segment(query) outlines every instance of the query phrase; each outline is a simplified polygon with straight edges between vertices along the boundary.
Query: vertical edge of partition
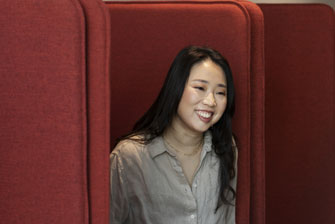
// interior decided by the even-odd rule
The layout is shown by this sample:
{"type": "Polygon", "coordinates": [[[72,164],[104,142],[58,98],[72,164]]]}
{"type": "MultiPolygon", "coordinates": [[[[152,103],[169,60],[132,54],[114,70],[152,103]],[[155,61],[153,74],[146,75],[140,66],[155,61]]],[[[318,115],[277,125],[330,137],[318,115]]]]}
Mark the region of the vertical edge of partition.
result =
{"type": "Polygon", "coordinates": [[[99,0],[79,0],[84,10],[86,23],[86,32],[87,38],[86,42],[87,64],[87,84],[88,92],[87,96],[88,106],[88,153],[87,157],[88,165],[88,176],[89,220],[89,224],[109,223],[109,163],[110,141],[110,24],[109,11],[105,4],[99,0]]]}

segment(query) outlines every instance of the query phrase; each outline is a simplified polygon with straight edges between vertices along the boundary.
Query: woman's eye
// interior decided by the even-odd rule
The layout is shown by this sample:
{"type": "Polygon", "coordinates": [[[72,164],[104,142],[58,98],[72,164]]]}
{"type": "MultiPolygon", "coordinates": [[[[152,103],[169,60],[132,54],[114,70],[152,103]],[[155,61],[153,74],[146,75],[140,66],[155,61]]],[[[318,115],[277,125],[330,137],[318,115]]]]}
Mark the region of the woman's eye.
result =
{"type": "Polygon", "coordinates": [[[219,92],[216,94],[225,96],[226,94],[226,92],[219,92]]]}
{"type": "Polygon", "coordinates": [[[206,90],[202,87],[198,86],[193,88],[196,88],[194,89],[203,90],[201,91],[206,90]]]}

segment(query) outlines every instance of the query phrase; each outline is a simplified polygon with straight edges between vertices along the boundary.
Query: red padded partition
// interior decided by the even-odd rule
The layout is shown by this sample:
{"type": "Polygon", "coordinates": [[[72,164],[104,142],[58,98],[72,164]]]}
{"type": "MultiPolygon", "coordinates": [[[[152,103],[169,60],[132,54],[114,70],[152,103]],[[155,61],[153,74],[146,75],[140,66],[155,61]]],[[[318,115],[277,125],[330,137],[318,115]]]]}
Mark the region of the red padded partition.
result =
{"type": "Polygon", "coordinates": [[[84,12],[86,28],[86,35],[87,83],[88,133],[88,185],[89,207],[89,222],[92,224],[105,224],[109,223],[109,164],[110,140],[110,90],[109,69],[110,63],[109,59],[110,49],[110,25],[109,10],[101,0],[79,0],[84,12]]]}
{"type": "Polygon", "coordinates": [[[109,29],[109,11],[100,0],[84,0],[18,1],[1,1],[0,16],[0,100],[1,104],[0,111],[0,217],[1,223],[25,223],[29,224],[60,223],[68,224],[101,223],[108,223],[108,211],[109,187],[108,172],[110,140],[109,125],[110,108],[109,103],[109,29]]]}
{"type": "Polygon", "coordinates": [[[248,11],[251,23],[251,54],[250,67],[251,75],[250,79],[251,91],[251,116],[250,120],[251,124],[251,142],[250,159],[251,166],[250,168],[251,182],[250,215],[250,222],[257,224],[265,223],[265,153],[264,130],[264,118],[265,114],[264,110],[265,92],[264,49],[264,18],[261,9],[255,4],[248,1],[241,0],[240,1],[248,11]]]}
{"type": "Polygon", "coordinates": [[[335,180],[334,105],[334,11],[326,5],[265,5],[259,5],[264,13],[265,29],[266,96],[266,185],[267,223],[275,224],[290,223],[299,224],[303,223],[316,224],[323,223],[327,224],[335,223],[335,180]]]}
{"type": "Polygon", "coordinates": [[[85,48],[85,30],[83,13],[78,3],[74,1],[57,0],[51,1],[37,1],[31,0],[23,1],[14,0],[12,1],[1,1],[0,14],[0,103],[0,161],[0,219],[2,223],[26,223],[30,224],[41,223],[88,223],[87,201],[86,130],[87,132],[86,105],[85,48]]]}
{"type": "Polygon", "coordinates": [[[157,95],[167,73],[169,67],[178,51],[188,45],[206,45],[219,50],[230,62],[233,71],[237,92],[237,112],[234,121],[234,129],[239,139],[240,152],[239,157],[237,212],[237,223],[249,223],[250,191],[250,106],[250,20],[248,12],[240,3],[231,1],[217,2],[189,1],[185,2],[107,2],[111,15],[111,128],[111,137],[113,142],[121,135],[129,131],[134,123],[149,107],[157,95]]]}

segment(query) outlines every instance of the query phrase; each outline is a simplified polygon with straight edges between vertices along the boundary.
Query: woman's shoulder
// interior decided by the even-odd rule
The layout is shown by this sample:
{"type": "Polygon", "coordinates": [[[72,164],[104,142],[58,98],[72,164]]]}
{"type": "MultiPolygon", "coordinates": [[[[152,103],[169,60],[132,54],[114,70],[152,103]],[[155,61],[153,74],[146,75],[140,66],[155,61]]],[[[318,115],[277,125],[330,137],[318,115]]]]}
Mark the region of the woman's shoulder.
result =
{"type": "Polygon", "coordinates": [[[112,149],[112,154],[116,154],[119,155],[124,154],[128,154],[128,153],[132,154],[140,150],[145,146],[143,145],[145,144],[141,143],[141,136],[135,136],[130,138],[122,140],[119,142],[117,144],[113,150],[112,149]]]}
{"type": "Polygon", "coordinates": [[[121,160],[129,160],[127,161],[141,160],[148,153],[146,149],[148,145],[144,143],[143,138],[142,136],[133,136],[133,137],[126,139],[120,141],[112,151],[110,155],[111,158],[116,157],[121,160]]]}

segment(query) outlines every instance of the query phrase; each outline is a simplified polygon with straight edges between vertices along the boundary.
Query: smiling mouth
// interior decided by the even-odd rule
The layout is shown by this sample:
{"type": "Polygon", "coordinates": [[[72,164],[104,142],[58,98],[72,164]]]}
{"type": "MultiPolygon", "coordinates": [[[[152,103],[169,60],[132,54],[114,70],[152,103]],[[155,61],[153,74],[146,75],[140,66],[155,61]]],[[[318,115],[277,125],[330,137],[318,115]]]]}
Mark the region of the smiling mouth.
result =
{"type": "Polygon", "coordinates": [[[197,114],[200,119],[205,122],[208,123],[211,119],[213,115],[213,112],[203,111],[196,111],[197,114]]]}

